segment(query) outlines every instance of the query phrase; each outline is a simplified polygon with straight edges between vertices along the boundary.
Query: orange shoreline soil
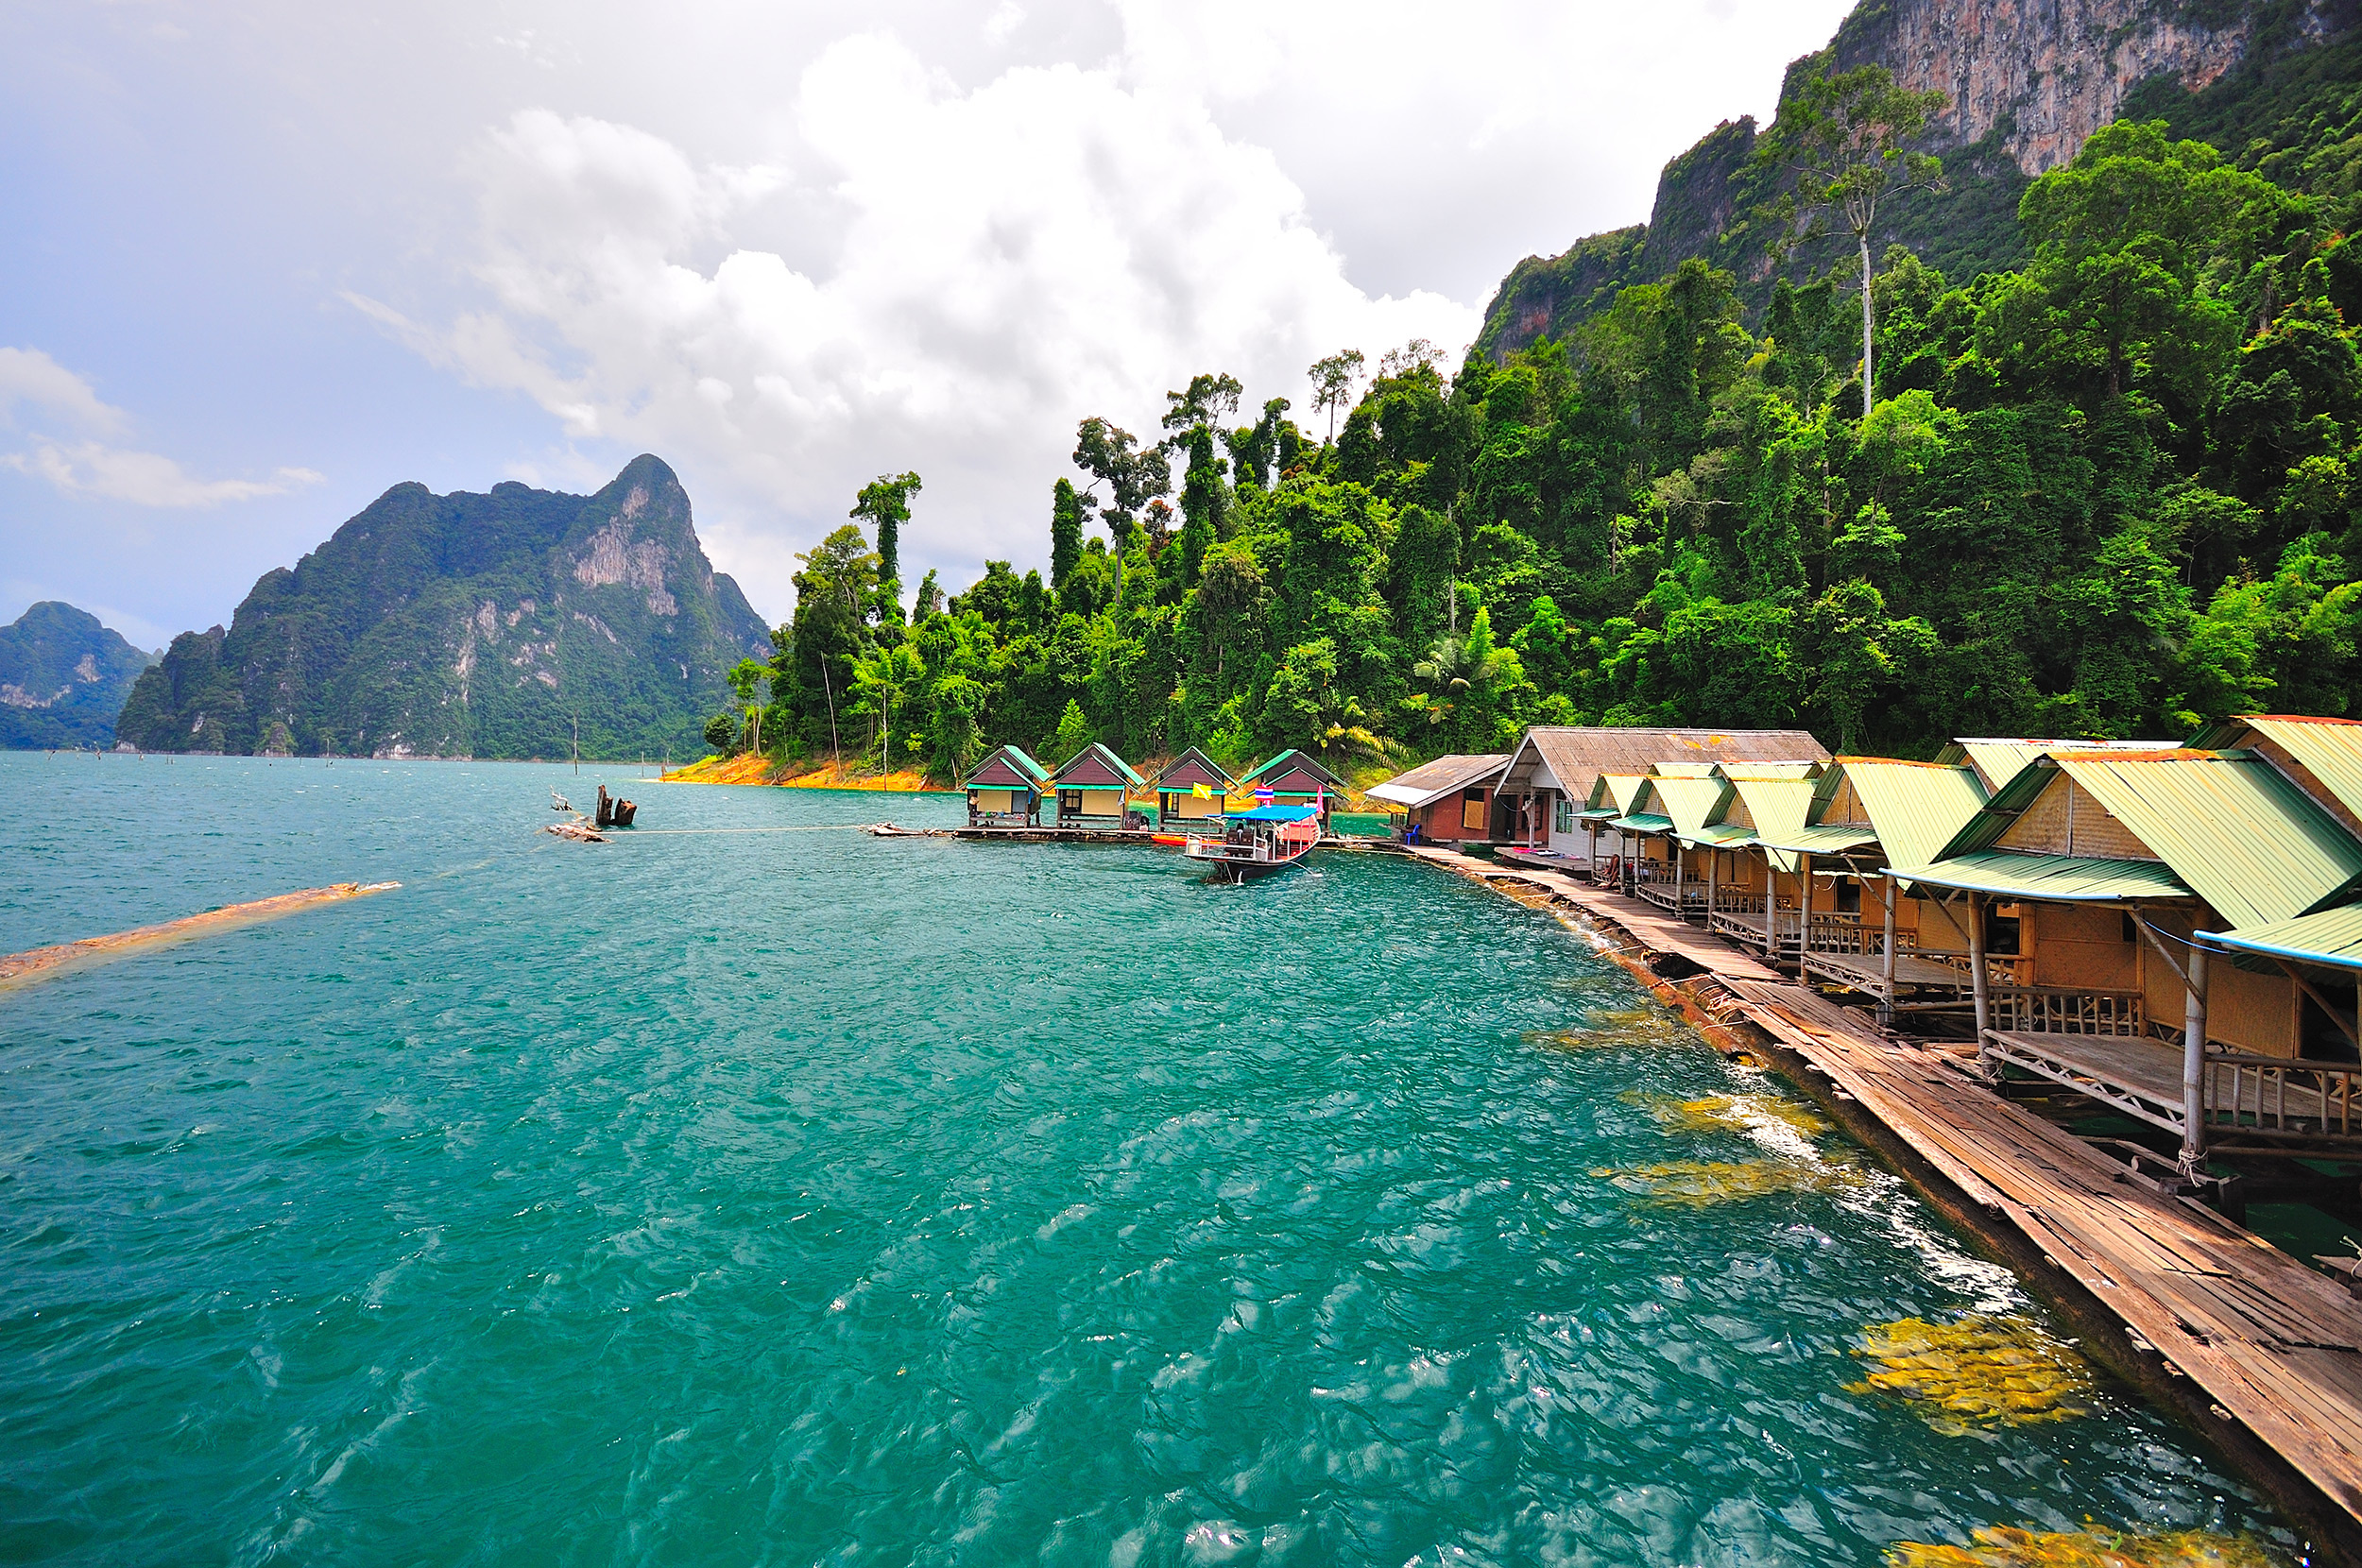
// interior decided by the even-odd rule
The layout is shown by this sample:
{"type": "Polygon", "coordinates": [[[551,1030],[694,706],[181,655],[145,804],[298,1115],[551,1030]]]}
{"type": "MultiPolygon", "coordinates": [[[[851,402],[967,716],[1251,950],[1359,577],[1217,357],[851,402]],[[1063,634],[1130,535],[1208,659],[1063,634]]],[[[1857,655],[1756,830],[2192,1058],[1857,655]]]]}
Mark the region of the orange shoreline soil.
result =
{"type": "Polygon", "coordinates": [[[779,763],[761,755],[743,755],[727,758],[711,758],[660,774],[659,781],[671,783],[753,785],[793,788],[837,789],[905,793],[959,793],[930,780],[922,771],[914,768],[888,775],[858,772],[826,760],[816,763],[779,763]]]}
{"type": "Polygon", "coordinates": [[[164,923],[0,957],[0,986],[138,950],[226,929],[274,918],[325,903],[342,901],[401,887],[397,881],[364,885],[347,882],[228,906],[164,923]]]}

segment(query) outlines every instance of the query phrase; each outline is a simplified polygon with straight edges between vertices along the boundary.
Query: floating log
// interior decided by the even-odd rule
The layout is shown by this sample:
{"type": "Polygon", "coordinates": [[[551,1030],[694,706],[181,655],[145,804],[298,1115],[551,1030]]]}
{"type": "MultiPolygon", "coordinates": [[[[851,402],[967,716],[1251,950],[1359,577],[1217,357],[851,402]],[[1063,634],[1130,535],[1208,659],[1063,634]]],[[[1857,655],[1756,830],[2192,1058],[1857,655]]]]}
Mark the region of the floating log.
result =
{"type": "Polygon", "coordinates": [[[169,922],[0,957],[0,987],[57,970],[217,930],[268,919],[322,904],[400,888],[399,881],[371,884],[340,883],[224,907],[169,922]]]}

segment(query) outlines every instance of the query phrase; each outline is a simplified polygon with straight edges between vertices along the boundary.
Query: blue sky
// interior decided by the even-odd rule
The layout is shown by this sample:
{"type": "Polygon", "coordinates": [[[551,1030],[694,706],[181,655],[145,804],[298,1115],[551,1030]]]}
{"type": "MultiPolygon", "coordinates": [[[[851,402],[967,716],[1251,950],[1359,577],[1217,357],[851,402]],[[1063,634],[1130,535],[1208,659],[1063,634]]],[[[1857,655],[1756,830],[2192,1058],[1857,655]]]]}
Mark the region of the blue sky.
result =
{"type": "Polygon", "coordinates": [[[1823,43],[1847,7],[1836,0],[1593,5],[910,3],[832,6],[415,5],[374,16],[344,6],[119,3],[0,9],[0,621],[44,597],[83,605],[144,646],[228,619],[246,590],[397,482],[481,490],[504,479],[589,490],[643,449],[680,470],[710,553],[772,620],[790,612],[792,556],[836,524],[864,478],[914,467],[928,478],[903,558],[961,587],[986,558],[1044,559],[1048,493],[1085,414],[1152,428],[1165,390],[1207,368],[1303,403],[1302,366],[1341,346],[1379,352],[1422,335],[1458,354],[1499,277],[1520,257],[1645,217],[1659,165],[1723,117],[1769,112],[1785,61],[1823,43]]]}

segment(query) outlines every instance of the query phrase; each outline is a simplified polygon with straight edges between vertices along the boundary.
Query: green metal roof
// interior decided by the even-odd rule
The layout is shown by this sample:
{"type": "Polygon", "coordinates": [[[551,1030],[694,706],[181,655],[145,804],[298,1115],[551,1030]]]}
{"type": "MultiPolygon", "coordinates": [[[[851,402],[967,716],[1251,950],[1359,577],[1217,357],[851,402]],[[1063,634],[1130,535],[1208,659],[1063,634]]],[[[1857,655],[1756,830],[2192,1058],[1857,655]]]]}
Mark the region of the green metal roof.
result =
{"type": "Polygon", "coordinates": [[[2082,786],[2235,929],[2304,914],[2340,897],[2362,879],[2362,845],[2315,801],[2253,754],[2218,754],[2180,751],[2161,754],[2065,754],[2053,758],[2058,768],[2082,786]]]}
{"type": "Polygon", "coordinates": [[[1726,848],[1754,844],[1756,836],[1753,828],[1743,825],[1711,824],[1694,832],[1679,832],[1677,836],[1693,846],[1726,848]]]}
{"type": "Polygon", "coordinates": [[[1824,800],[1835,795],[1834,778],[1850,780],[1891,866],[1921,865],[1935,859],[1958,831],[1982,808],[1988,795],[1976,772],[1965,766],[1934,765],[1877,758],[1846,758],[1823,779],[1824,800]]]}
{"type": "Polygon", "coordinates": [[[2158,862],[2028,854],[2010,850],[1973,851],[1898,873],[1903,881],[2049,901],[2075,902],[2120,902],[2192,896],[2191,891],[2165,865],[2158,862]]]}
{"type": "Polygon", "coordinates": [[[1971,852],[1989,849],[2062,774],[2089,793],[2128,832],[2236,929],[2277,922],[2336,902],[2362,878],[2362,845],[2314,801],[2254,754],[2176,749],[2160,752],[2061,753],[2039,760],[2000,790],[1954,837],[1937,860],[1940,866],[1971,852]]]}
{"type": "Polygon", "coordinates": [[[1996,738],[1969,738],[1953,741],[1940,751],[1934,761],[1943,765],[1970,764],[1991,790],[1996,792],[2016,777],[2038,758],[2057,752],[2111,749],[2151,751],[2170,748],[2174,742],[2166,741],[2096,741],[2061,739],[1996,738]]]}
{"type": "Polygon", "coordinates": [[[1817,854],[1838,854],[1879,844],[1878,836],[1871,829],[1848,825],[1807,826],[1782,836],[1772,846],[1780,849],[1817,854]]]}
{"type": "Polygon", "coordinates": [[[1804,827],[1816,787],[1810,775],[1801,773],[1764,771],[1759,764],[1746,764],[1724,772],[1753,823],[1754,837],[1768,844],[1781,843],[1804,827]]]}
{"type": "Polygon", "coordinates": [[[2295,961],[2362,969],[2362,904],[2352,904],[2285,921],[2223,932],[2204,933],[2208,942],[2242,951],[2295,961]]]}
{"type": "Polygon", "coordinates": [[[1657,833],[1669,831],[1674,827],[1669,818],[1662,815],[1643,813],[1617,817],[1606,825],[1622,831],[1644,833],[1657,833]]]}
{"type": "Polygon", "coordinates": [[[1648,782],[1647,776],[1642,775],[1601,774],[1596,783],[1591,799],[1594,805],[1613,804],[1621,812],[1629,812],[1639,798],[1648,782]]]}
{"type": "Polygon", "coordinates": [[[2284,715],[2252,715],[2222,721],[2205,729],[2190,742],[2194,748],[2210,749],[2234,742],[2242,731],[2250,730],[2283,749],[2313,775],[2336,801],[2356,815],[2362,815],[2362,724],[2347,720],[2284,715]]]}
{"type": "Polygon", "coordinates": [[[1685,838],[1696,835],[1720,814],[1724,800],[1734,793],[1730,782],[1713,775],[1697,775],[1686,774],[1652,776],[1648,783],[1647,798],[1642,804],[1652,805],[1671,821],[1676,831],[1685,838]]]}
{"type": "Polygon", "coordinates": [[[1262,763],[1241,777],[1239,782],[1241,787],[1251,787],[1267,773],[1287,771],[1290,767],[1301,767],[1327,785],[1342,787],[1343,781],[1315,758],[1298,749],[1290,749],[1282,752],[1262,763]]]}

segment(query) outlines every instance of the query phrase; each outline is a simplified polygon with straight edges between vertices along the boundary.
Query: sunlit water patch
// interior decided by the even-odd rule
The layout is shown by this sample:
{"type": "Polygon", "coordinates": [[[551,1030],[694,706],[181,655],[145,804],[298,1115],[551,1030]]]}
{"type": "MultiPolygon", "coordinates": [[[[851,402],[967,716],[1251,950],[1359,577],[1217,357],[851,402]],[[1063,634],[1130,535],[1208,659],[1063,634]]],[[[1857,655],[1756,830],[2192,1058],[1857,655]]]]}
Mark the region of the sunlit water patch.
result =
{"type": "Polygon", "coordinates": [[[870,839],[846,824],[952,820],[956,801],[626,785],[649,827],[820,829],[632,837],[602,847],[539,836],[550,784],[584,799],[601,775],[531,767],[57,759],[0,756],[14,843],[0,877],[0,951],[29,947],[331,880],[402,881],[402,891],[75,973],[0,1002],[0,1553],[12,1560],[856,1563],[1879,1563],[1898,1542],[1979,1551],[1977,1529],[2274,1537],[2274,1519],[2168,1423],[2127,1399],[2104,1419],[1992,1424],[1977,1441],[1944,1434],[1866,1377],[1864,1325],[2041,1311],[1839,1134],[1805,1126],[1778,1081],[1719,1058],[1557,919],[1404,861],[1335,852],[1247,889],[1209,887],[1160,850],[870,839]]]}

